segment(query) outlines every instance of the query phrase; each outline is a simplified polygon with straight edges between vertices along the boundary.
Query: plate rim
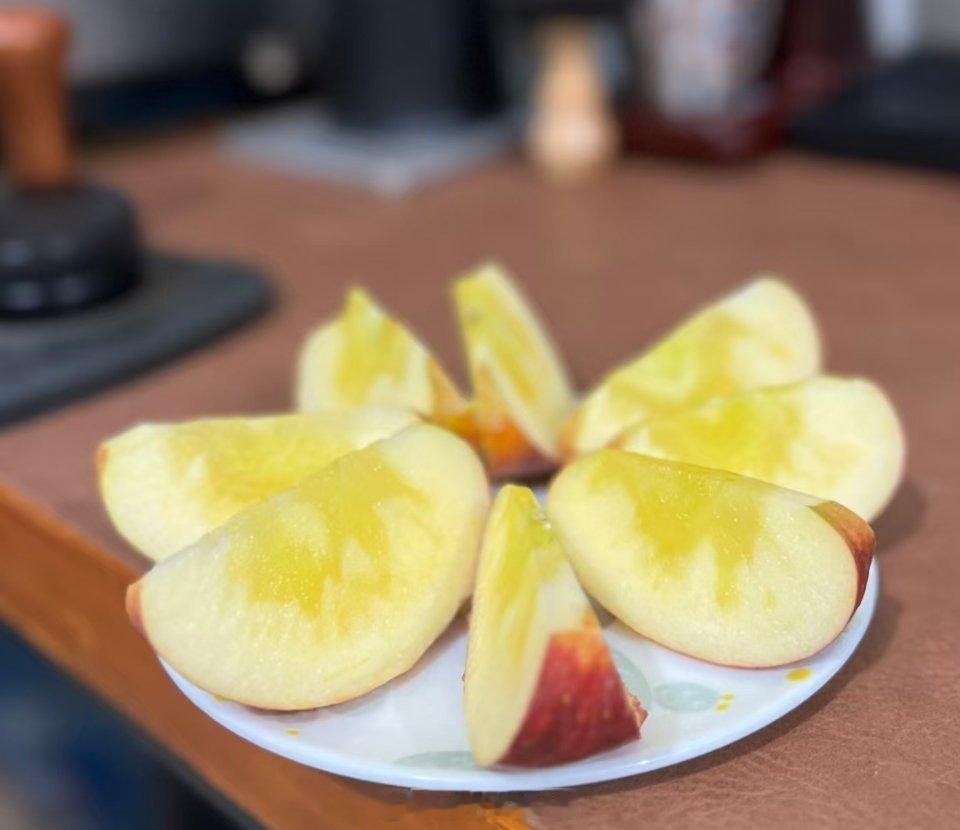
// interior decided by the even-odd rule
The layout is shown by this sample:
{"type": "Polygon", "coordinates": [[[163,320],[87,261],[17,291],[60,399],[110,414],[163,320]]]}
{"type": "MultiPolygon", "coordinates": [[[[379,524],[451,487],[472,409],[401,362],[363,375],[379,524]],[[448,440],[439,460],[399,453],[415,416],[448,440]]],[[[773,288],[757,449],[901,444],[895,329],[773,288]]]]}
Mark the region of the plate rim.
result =
{"type": "MultiPolygon", "coordinates": [[[[840,635],[817,655],[828,649],[840,649],[839,660],[833,669],[818,675],[802,687],[804,694],[798,698],[780,698],[757,719],[750,720],[729,731],[684,743],[682,750],[653,758],[625,761],[611,758],[609,765],[583,767],[581,762],[531,769],[506,770],[490,769],[447,770],[405,767],[396,762],[361,760],[278,735],[265,735],[247,727],[247,721],[222,708],[211,695],[183,678],[171,665],[157,658],[176,686],[194,706],[223,727],[256,746],[314,769],[362,781],[412,789],[493,793],[546,791],[618,780],[678,765],[736,743],[766,728],[813,697],[845,667],[866,635],[875,614],[879,596],[879,562],[874,556],[861,603],[840,635]]],[[[784,666],[748,671],[789,671],[790,663],[784,666]]]]}

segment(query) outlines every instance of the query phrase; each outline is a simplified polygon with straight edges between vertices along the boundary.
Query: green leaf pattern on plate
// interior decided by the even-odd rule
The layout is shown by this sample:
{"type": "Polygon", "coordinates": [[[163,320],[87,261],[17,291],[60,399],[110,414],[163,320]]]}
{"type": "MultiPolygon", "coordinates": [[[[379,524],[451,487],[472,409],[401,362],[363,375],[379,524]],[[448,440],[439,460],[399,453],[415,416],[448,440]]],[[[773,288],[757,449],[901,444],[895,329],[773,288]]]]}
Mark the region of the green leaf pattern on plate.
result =
{"type": "Polygon", "coordinates": [[[463,769],[476,770],[481,769],[474,763],[470,753],[462,751],[433,751],[413,754],[399,758],[395,763],[405,766],[439,769],[463,769]]]}
{"type": "MultiPolygon", "coordinates": [[[[678,713],[691,713],[705,711],[716,706],[722,697],[716,690],[698,683],[678,682],[660,684],[652,689],[644,674],[631,658],[617,649],[611,649],[611,655],[618,671],[629,692],[636,697],[647,710],[656,705],[678,713]]],[[[468,751],[425,751],[396,759],[398,765],[431,769],[464,770],[479,770],[468,751]]]]}
{"type": "Polygon", "coordinates": [[[645,709],[649,710],[653,702],[653,694],[650,686],[643,673],[629,657],[619,650],[611,648],[611,655],[615,665],[628,691],[637,698],[645,709]]]}
{"type": "Polygon", "coordinates": [[[700,684],[687,682],[675,682],[658,685],[654,691],[655,702],[664,708],[677,712],[688,713],[704,711],[715,706],[719,699],[719,694],[713,689],[700,684]]]}

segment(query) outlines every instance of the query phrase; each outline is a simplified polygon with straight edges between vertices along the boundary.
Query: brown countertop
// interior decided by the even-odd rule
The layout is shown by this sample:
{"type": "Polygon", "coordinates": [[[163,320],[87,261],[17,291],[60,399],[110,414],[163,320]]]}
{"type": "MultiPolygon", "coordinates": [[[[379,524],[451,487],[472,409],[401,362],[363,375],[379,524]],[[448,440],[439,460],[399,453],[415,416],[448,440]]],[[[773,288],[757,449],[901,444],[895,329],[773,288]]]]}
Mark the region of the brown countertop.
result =
{"type": "Polygon", "coordinates": [[[605,181],[570,193],[545,187],[518,162],[502,163],[396,202],[249,167],[223,158],[208,135],[194,134],[101,153],[93,161],[94,172],[136,198],[150,239],[165,248],[254,260],[266,269],[280,291],[276,311],[233,336],[100,396],[0,433],[0,618],[119,708],[236,804],[268,825],[288,827],[460,827],[617,828],[659,824],[726,826],[932,826],[960,813],[960,587],[957,426],[960,411],[960,182],[946,177],[781,155],[735,172],[631,160],[605,181]],[[462,361],[446,292],[447,278],[490,255],[514,269],[543,311],[582,385],[654,338],[695,306],[761,269],[782,272],[810,298],[823,324],[830,371],[868,375],[888,389],[906,420],[910,454],[905,484],[876,526],[882,577],[877,617],[855,657],[822,692],[778,723],[726,749],[675,768],[610,784],[500,800],[417,793],[344,780],[298,766],[245,744],[199,714],[179,696],[122,616],[122,588],[146,564],[114,535],[99,504],[91,459],[99,440],[135,422],[288,408],[294,357],[307,328],[336,308],[345,283],[360,281],[415,327],[462,378],[462,361]]]}

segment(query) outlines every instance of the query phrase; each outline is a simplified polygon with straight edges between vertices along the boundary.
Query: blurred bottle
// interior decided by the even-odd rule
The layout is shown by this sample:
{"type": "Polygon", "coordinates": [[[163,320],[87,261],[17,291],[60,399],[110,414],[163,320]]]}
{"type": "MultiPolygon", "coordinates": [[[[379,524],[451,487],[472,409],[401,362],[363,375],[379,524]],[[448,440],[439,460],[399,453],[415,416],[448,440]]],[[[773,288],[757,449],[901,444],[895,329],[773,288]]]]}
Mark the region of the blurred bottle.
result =
{"type": "Polygon", "coordinates": [[[494,114],[502,107],[502,96],[493,54],[493,8],[491,0],[414,0],[406,3],[393,0],[333,0],[330,39],[330,109],[339,122],[348,127],[367,130],[418,129],[459,125],[494,114]]]}
{"type": "Polygon", "coordinates": [[[550,179],[560,184],[575,184],[593,178],[611,163],[617,151],[617,125],[608,100],[608,95],[595,54],[592,24],[585,20],[560,18],[539,23],[537,32],[541,57],[541,65],[534,92],[534,106],[527,143],[529,155],[539,170],[550,179]]]}
{"type": "Polygon", "coordinates": [[[622,119],[627,150],[730,162],[753,157],[781,143],[784,121],[792,111],[839,89],[863,61],[863,39],[860,8],[857,0],[636,0],[631,8],[628,25],[637,61],[637,99],[624,108],[622,119]]]}
{"type": "Polygon", "coordinates": [[[921,0],[865,0],[864,9],[865,25],[869,38],[871,53],[882,61],[889,61],[904,57],[918,47],[920,35],[921,0]]]}
{"type": "Polygon", "coordinates": [[[811,105],[838,92],[863,70],[867,61],[867,49],[865,23],[860,3],[855,0],[793,0],[789,4],[782,37],[781,58],[776,68],[776,80],[782,108],[789,112],[811,105]]]}

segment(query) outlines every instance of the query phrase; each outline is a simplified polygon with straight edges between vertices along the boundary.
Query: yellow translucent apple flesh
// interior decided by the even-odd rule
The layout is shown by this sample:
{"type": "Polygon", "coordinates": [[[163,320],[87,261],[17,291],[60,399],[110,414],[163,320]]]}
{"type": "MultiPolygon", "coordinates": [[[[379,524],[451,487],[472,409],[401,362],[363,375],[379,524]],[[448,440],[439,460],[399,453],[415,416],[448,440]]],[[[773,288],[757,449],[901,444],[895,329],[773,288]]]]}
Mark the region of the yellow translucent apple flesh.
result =
{"type": "Polygon", "coordinates": [[[839,502],[870,521],[886,504],[902,478],[905,449],[903,431],[892,403],[880,389],[866,380],[820,377],[795,384],[751,390],[719,398],[674,415],[649,421],[623,433],[614,446],[648,455],[727,470],[839,502]]]}
{"type": "Polygon", "coordinates": [[[492,475],[498,477],[535,475],[554,469],[558,456],[557,434],[574,405],[574,394],[564,366],[541,321],[521,292],[499,266],[489,264],[454,283],[453,293],[471,374],[479,442],[492,475]]]}
{"type": "Polygon", "coordinates": [[[336,703],[364,694],[409,669],[450,622],[471,585],[489,501],[489,486],[481,462],[467,444],[449,432],[430,425],[414,425],[392,437],[338,459],[297,486],[246,509],[186,549],[160,563],[128,590],[127,610],[159,655],[187,679],[213,694],[261,708],[293,711],[336,703]]]}
{"type": "Polygon", "coordinates": [[[482,765],[544,766],[576,760],[638,738],[645,711],[628,695],[614,665],[591,607],[531,490],[511,485],[501,489],[493,508],[484,538],[471,616],[465,686],[465,707],[470,741],[475,760],[482,765]]]}
{"type": "Polygon", "coordinates": [[[406,410],[371,407],[352,411],[243,418],[214,418],[174,424],[142,424],[110,439],[100,446],[97,458],[100,487],[104,504],[118,532],[145,555],[157,562],[180,550],[248,506],[296,484],[340,456],[391,435],[417,421],[416,415],[406,410]]]}
{"type": "Polygon", "coordinates": [[[867,523],[838,504],[731,473],[662,460],[620,450],[603,450],[583,457],[564,469],[551,486],[547,511],[585,589],[623,622],[641,634],[672,649],[718,664],[746,667],[776,666],[807,658],[834,640],[843,630],[862,598],[873,550],[873,534],[867,523]]]}
{"type": "Polygon", "coordinates": [[[695,314],[648,351],[608,375],[584,399],[562,430],[561,443],[567,457],[605,446],[628,427],[656,417],[667,416],[715,397],[761,386],[790,383],[814,376],[820,369],[820,346],[817,326],[806,303],[789,286],[772,278],[760,278],[695,314]]]}
{"type": "Polygon", "coordinates": [[[408,328],[390,316],[363,289],[355,288],[348,292],[343,309],[336,318],[312,331],[301,351],[296,388],[297,408],[302,411],[340,410],[360,406],[373,405],[406,408],[471,440],[474,428],[468,404],[434,357],[408,328]]]}

